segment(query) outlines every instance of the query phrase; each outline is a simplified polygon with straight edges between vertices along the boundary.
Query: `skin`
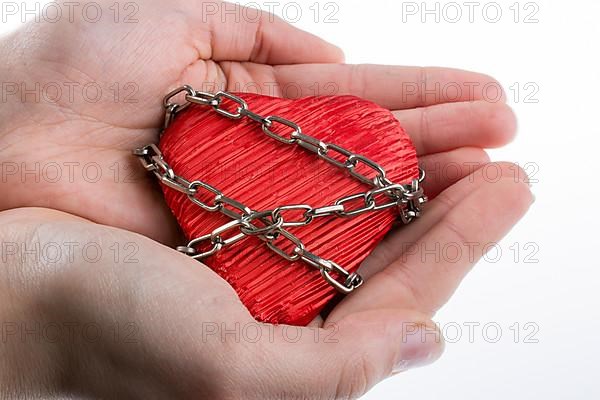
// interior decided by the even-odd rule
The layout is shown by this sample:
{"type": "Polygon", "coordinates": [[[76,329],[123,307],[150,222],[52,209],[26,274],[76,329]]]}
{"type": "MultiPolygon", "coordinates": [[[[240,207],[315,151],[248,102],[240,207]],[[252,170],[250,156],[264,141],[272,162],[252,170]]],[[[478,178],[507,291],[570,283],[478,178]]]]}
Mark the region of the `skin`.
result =
{"type": "MultiPolygon", "coordinates": [[[[0,347],[0,389],[3,397],[112,398],[355,398],[389,375],[436,360],[444,346],[431,318],[448,299],[489,242],[498,242],[525,213],[533,201],[525,173],[510,163],[490,164],[484,148],[501,146],[511,141],[516,129],[515,117],[503,99],[492,103],[476,89],[451,98],[425,95],[424,90],[452,84],[498,84],[486,75],[451,69],[344,64],[340,49],[264,13],[252,21],[202,13],[202,1],[165,1],[149,1],[139,6],[138,23],[91,23],[81,20],[30,24],[0,40],[0,72],[5,82],[25,83],[29,88],[50,83],[99,83],[105,96],[95,104],[84,98],[81,90],[52,102],[19,92],[8,97],[0,112],[0,156],[4,164],[19,167],[18,173],[4,173],[0,183],[0,242],[19,246],[4,249],[0,264],[0,314],[5,322],[0,347]],[[334,83],[338,94],[348,93],[364,97],[392,110],[410,134],[429,177],[425,188],[432,200],[420,221],[391,233],[360,268],[368,280],[360,290],[345,299],[323,318],[291,335],[287,327],[255,323],[233,290],[208,268],[169,248],[184,241],[154,179],[144,174],[130,150],[157,140],[162,120],[161,100],[165,93],[185,83],[199,88],[210,83],[231,91],[252,85],[271,95],[291,95],[282,89],[293,83],[306,96],[316,82],[323,88],[334,83]],[[72,179],[36,179],[35,173],[23,176],[20,171],[50,164],[82,166],[96,162],[103,176],[93,183],[76,167],[72,179]],[[33,342],[26,333],[26,327],[68,323],[81,327],[91,323],[105,333],[97,341],[62,328],[33,342]],[[457,243],[473,249],[452,260],[425,259],[418,249],[437,243],[457,243]],[[63,252],[57,261],[31,255],[22,249],[59,243],[63,252]],[[222,330],[247,325],[261,333],[258,340],[236,340],[222,330]],[[128,82],[137,85],[133,103],[125,101],[125,93],[114,99],[114,84],[123,89],[128,82]],[[80,248],[92,242],[103,256],[92,262],[80,248]],[[108,335],[116,326],[132,328],[127,337],[108,335]],[[132,178],[128,183],[114,177],[114,168],[132,178]],[[137,250],[132,260],[124,256],[128,244],[137,250]],[[418,83],[418,91],[407,93],[407,83],[418,83]],[[458,166],[458,172],[440,173],[446,166],[458,166]],[[77,243],[75,250],[65,250],[63,243],[77,243]]],[[[110,2],[100,2],[108,10],[110,2]]]]}

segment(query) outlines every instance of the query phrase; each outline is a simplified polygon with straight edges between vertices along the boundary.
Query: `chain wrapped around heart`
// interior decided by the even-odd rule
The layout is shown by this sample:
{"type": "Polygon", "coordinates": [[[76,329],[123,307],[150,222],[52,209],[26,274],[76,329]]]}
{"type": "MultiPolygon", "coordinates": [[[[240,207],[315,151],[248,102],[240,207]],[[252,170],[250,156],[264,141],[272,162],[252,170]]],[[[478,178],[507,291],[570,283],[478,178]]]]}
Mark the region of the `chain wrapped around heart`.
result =
{"type": "MultiPolygon", "coordinates": [[[[214,94],[198,91],[187,85],[170,92],[164,99],[165,117],[164,132],[170,127],[179,113],[192,106],[212,109],[219,117],[231,120],[244,120],[259,127],[266,136],[280,143],[301,148],[334,166],[368,187],[365,191],[340,197],[326,204],[274,204],[267,209],[254,210],[238,199],[226,196],[223,190],[196,176],[184,177],[173,169],[158,146],[153,144],[133,151],[146,170],[152,172],[166,188],[186,197],[189,202],[207,213],[219,213],[225,216],[229,221],[196,237],[190,237],[190,243],[176,249],[198,260],[206,260],[249,237],[257,238],[275,254],[290,262],[300,261],[319,272],[326,283],[341,293],[349,294],[363,283],[362,277],[356,272],[351,272],[334,261],[313,253],[298,236],[290,232],[290,228],[305,227],[317,220],[328,218],[355,218],[369,213],[396,210],[398,222],[408,224],[421,215],[422,207],[427,200],[420,183],[426,178],[422,170],[408,183],[395,183],[390,180],[384,168],[372,159],[349,150],[341,146],[307,135],[298,124],[288,119],[274,115],[264,116],[250,110],[247,102],[240,96],[221,91],[214,94]],[[175,97],[184,94],[186,101],[182,104],[172,102],[175,97]]],[[[254,312],[256,317],[270,322],[307,323],[318,308],[296,317],[261,317],[258,312],[254,312]]]]}

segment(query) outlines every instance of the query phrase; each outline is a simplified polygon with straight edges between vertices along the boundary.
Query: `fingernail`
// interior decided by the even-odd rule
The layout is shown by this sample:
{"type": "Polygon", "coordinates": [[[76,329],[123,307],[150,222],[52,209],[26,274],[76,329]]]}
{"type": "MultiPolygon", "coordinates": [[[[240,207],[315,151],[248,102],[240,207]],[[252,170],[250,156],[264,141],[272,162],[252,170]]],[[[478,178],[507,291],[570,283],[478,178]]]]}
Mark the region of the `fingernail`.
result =
{"type": "Polygon", "coordinates": [[[443,351],[444,346],[444,342],[440,332],[435,325],[431,325],[423,323],[404,323],[403,338],[399,354],[399,358],[396,362],[392,373],[395,374],[430,364],[439,358],[443,351]]]}

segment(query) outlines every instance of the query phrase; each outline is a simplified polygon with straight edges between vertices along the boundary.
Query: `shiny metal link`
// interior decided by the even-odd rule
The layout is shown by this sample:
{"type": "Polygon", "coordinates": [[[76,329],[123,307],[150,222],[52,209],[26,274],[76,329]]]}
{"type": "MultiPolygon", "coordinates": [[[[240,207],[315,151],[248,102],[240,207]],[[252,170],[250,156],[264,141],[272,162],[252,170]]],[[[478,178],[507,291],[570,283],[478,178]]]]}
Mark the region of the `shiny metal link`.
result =
{"type": "Polygon", "coordinates": [[[166,109],[163,130],[167,129],[173,121],[175,117],[179,107],[177,104],[170,104],[166,109]]]}
{"type": "Polygon", "coordinates": [[[192,96],[192,97],[196,95],[196,91],[192,87],[188,85],[183,86],[178,88],[174,90],[167,94],[163,100],[163,108],[167,109],[173,106],[183,107],[187,106],[186,104],[180,105],[176,103],[172,103],[171,100],[178,95],[185,92],[187,96],[192,96]]]}
{"type": "Polygon", "coordinates": [[[340,206],[344,206],[344,210],[337,212],[337,215],[344,217],[351,217],[359,215],[369,211],[374,210],[376,204],[373,198],[368,196],[368,193],[361,193],[353,195],[344,197],[336,201],[335,205],[340,206]],[[346,203],[353,202],[358,199],[363,200],[363,204],[359,208],[349,209],[346,208],[346,203]]]}
{"type": "Polygon", "coordinates": [[[248,105],[244,100],[239,97],[226,92],[219,91],[215,94],[214,99],[217,103],[211,107],[219,114],[223,116],[227,117],[231,119],[238,119],[243,118],[243,111],[248,109],[248,105]],[[227,99],[237,104],[237,109],[234,111],[228,110],[223,107],[223,99],[227,99]]]}
{"type": "Polygon", "coordinates": [[[275,239],[275,232],[279,231],[282,228],[284,221],[280,215],[276,218],[271,219],[273,215],[273,211],[265,211],[261,212],[255,212],[250,215],[243,217],[242,220],[247,224],[240,229],[245,235],[260,236],[264,235],[269,239],[275,239]],[[256,226],[256,220],[263,224],[263,226],[256,226]]]}
{"type": "Polygon", "coordinates": [[[190,193],[188,194],[188,198],[194,203],[202,208],[207,211],[212,212],[220,211],[222,208],[222,203],[218,202],[218,201],[223,195],[219,190],[204,182],[198,181],[194,181],[189,184],[190,193]],[[200,188],[214,195],[213,205],[208,204],[202,201],[198,197],[200,188]]]}
{"type": "Polygon", "coordinates": [[[327,152],[327,144],[318,139],[314,138],[310,136],[299,133],[297,134],[295,133],[291,136],[297,140],[297,144],[302,147],[315,153],[319,154],[322,152],[327,152]]]}
{"type": "Polygon", "coordinates": [[[309,214],[313,209],[310,205],[292,205],[290,206],[283,206],[279,207],[272,211],[272,217],[273,221],[281,219],[283,220],[282,213],[288,211],[303,211],[303,219],[294,221],[289,221],[282,223],[282,227],[298,227],[305,226],[311,223],[313,219],[313,216],[309,214]]]}
{"type": "Polygon", "coordinates": [[[363,284],[363,280],[361,276],[355,273],[350,273],[348,272],[336,263],[330,260],[326,260],[316,255],[305,250],[301,250],[297,248],[296,251],[304,262],[320,270],[322,277],[331,285],[337,289],[340,293],[348,294],[359,287],[363,284]],[[335,279],[332,273],[334,273],[342,277],[345,281],[341,282],[335,279]]]}
{"type": "Polygon", "coordinates": [[[327,206],[323,207],[315,208],[308,212],[307,214],[315,218],[320,217],[326,217],[338,214],[339,213],[344,211],[345,209],[344,205],[335,205],[331,206],[327,206]]]}
{"type": "Polygon", "coordinates": [[[174,171],[170,166],[163,158],[162,156],[153,156],[151,158],[154,167],[153,171],[158,178],[166,177],[170,179],[175,179],[175,175],[174,171]]]}
{"type": "Polygon", "coordinates": [[[399,215],[402,222],[405,224],[411,223],[416,218],[420,217],[422,212],[422,206],[427,202],[427,198],[424,194],[423,188],[420,185],[420,179],[414,179],[411,185],[411,190],[403,195],[402,199],[398,204],[399,215]]]}
{"type": "Polygon", "coordinates": [[[405,189],[402,185],[397,184],[393,184],[382,188],[372,190],[365,195],[365,201],[368,203],[373,202],[374,204],[373,211],[379,211],[398,206],[398,198],[397,194],[398,192],[402,193],[401,197],[402,197],[405,189]],[[386,194],[387,202],[377,204],[377,196],[386,194]]]}
{"type": "Polygon", "coordinates": [[[203,92],[196,92],[192,95],[188,93],[185,98],[187,102],[205,106],[211,106],[215,107],[219,105],[219,100],[213,95],[209,93],[203,92]]]}
{"type": "Polygon", "coordinates": [[[194,190],[190,188],[190,182],[184,178],[177,175],[171,177],[169,173],[160,177],[160,181],[165,185],[171,188],[181,192],[189,196],[194,194],[194,190]]]}
{"type": "Polygon", "coordinates": [[[273,251],[289,261],[297,261],[302,256],[299,254],[305,250],[303,242],[298,238],[294,235],[284,229],[280,229],[279,232],[281,235],[279,236],[284,238],[294,246],[291,252],[286,252],[281,244],[276,244],[272,241],[267,242],[267,246],[273,251]]]}
{"type": "Polygon", "coordinates": [[[194,89],[189,85],[185,85],[170,92],[163,100],[163,106],[165,109],[165,119],[164,123],[163,130],[167,129],[173,121],[177,113],[183,110],[189,106],[189,101],[183,104],[173,103],[171,101],[173,98],[181,94],[186,93],[186,100],[188,96],[194,96],[196,93],[194,89]]]}
{"type": "Polygon", "coordinates": [[[353,166],[347,161],[353,154],[353,153],[337,145],[328,143],[326,146],[326,150],[317,154],[326,161],[338,167],[339,168],[347,170],[353,166]],[[345,157],[344,162],[340,161],[331,155],[331,151],[332,149],[334,154],[340,154],[345,157]]]}
{"type": "Polygon", "coordinates": [[[156,145],[152,144],[136,150],[135,149],[134,155],[138,156],[144,168],[149,172],[153,172],[158,179],[165,185],[185,194],[191,194],[194,192],[190,187],[190,182],[185,179],[185,178],[178,176],[164,159],[162,154],[156,145]]]}
{"type": "Polygon", "coordinates": [[[359,155],[353,154],[349,156],[347,162],[349,166],[348,168],[351,175],[364,183],[369,185],[376,186],[381,182],[386,179],[386,172],[380,165],[369,159],[359,155]],[[357,171],[357,167],[362,164],[367,166],[372,170],[376,172],[376,175],[372,178],[357,171]]]}
{"type": "Polygon", "coordinates": [[[212,234],[208,234],[195,239],[194,239],[187,244],[189,245],[185,246],[177,247],[177,251],[181,252],[188,255],[194,259],[199,260],[209,257],[215,254],[222,249],[223,245],[222,243],[213,243],[211,239],[212,234]],[[208,250],[203,252],[198,250],[199,246],[204,242],[208,242],[212,247],[208,250]]]}
{"type": "Polygon", "coordinates": [[[340,198],[331,205],[316,207],[304,204],[280,206],[272,210],[256,211],[236,200],[227,196],[220,190],[203,181],[198,180],[190,181],[176,174],[166,161],[158,147],[152,144],[133,151],[147,171],[154,173],[163,184],[187,195],[190,201],[208,212],[218,212],[230,218],[229,222],[177,249],[195,259],[201,260],[214,255],[223,249],[242,241],[245,237],[254,236],[265,242],[270,250],[291,262],[300,260],[318,269],[325,280],[340,292],[348,294],[363,284],[363,279],[357,273],[350,273],[333,261],[322,258],[306,249],[303,241],[284,228],[308,226],[315,218],[334,217],[355,217],[366,213],[396,208],[401,222],[408,224],[421,215],[423,205],[427,200],[421,185],[425,178],[425,172],[421,170],[418,178],[407,184],[395,184],[387,178],[385,169],[373,160],[350,151],[333,143],[327,143],[303,133],[301,127],[294,122],[279,116],[265,116],[252,112],[245,100],[233,94],[221,91],[214,94],[196,91],[187,85],[171,91],[162,102],[166,112],[164,130],[172,123],[177,114],[192,104],[210,107],[221,116],[236,120],[245,118],[260,125],[264,134],[282,143],[299,146],[315,154],[320,158],[344,171],[357,180],[370,186],[371,190],[340,198]],[[185,103],[177,103],[172,100],[179,95],[185,96],[185,103]]]}
{"type": "Polygon", "coordinates": [[[269,123],[266,119],[266,118],[247,109],[245,109],[240,111],[241,114],[251,120],[262,125],[268,124],[269,123]]]}
{"type": "Polygon", "coordinates": [[[218,195],[216,201],[221,207],[220,212],[233,219],[241,219],[244,217],[252,215],[254,212],[250,208],[234,199],[227,197],[223,195],[218,195]],[[230,206],[232,208],[226,208],[230,206]]]}
{"type": "Polygon", "coordinates": [[[275,116],[269,116],[265,118],[262,125],[262,129],[265,134],[274,139],[286,144],[292,144],[296,143],[298,139],[294,136],[302,134],[301,129],[298,125],[293,122],[281,117],[275,116]],[[281,134],[273,131],[273,127],[278,124],[285,126],[292,129],[293,131],[289,136],[291,138],[287,138],[281,134]]]}
{"type": "Polygon", "coordinates": [[[237,228],[238,229],[246,224],[241,220],[234,220],[214,230],[211,235],[210,239],[212,243],[221,243],[225,247],[232,245],[238,242],[247,236],[241,231],[236,235],[228,239],[225,239],[221,236],[229,231],[237,228]]]}

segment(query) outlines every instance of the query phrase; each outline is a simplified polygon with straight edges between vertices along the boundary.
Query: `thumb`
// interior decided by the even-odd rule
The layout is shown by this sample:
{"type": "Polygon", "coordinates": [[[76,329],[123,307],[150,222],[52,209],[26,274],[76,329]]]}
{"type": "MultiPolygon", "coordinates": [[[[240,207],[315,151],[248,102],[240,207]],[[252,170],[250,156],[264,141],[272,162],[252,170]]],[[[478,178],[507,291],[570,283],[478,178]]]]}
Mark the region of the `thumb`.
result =
{"type": "Polygon", "coordinates": [[[361,396],[380,381],[394,374],[431,363],[442,354],[444,347],[443,339],[438,328],[428,317],[423,314],[407,310],[378,310],[352,314],[332,324],[326,324],[323,329],[299,328],[280,326],[274,336],[275,340],[271,356],[277,361],[270,364],[279,369],[277,373],[287,375],[274,380],[286,385],[279,391],[290,395],[290,390],[311,398],[355,398],[361,396]],[[298,333],[290,334],[290,329],[302,329],[302,338],[298,340],[298,333]]]}
{"type": "Polygon", "coordinates": [[[344,58],[343,52],[337,47],[307,32],[301,30],[270,12],[223,1],[203,2],[186,1],[180,3],[194,22],[192,27],[197,37],[204,38],[209,37],[204,42],[210,44],[210,49],[200,49],[200,56],[205,59],[209,58],[215,61],[247,61],[272,65],[306,63],[338,63],[343,62],[344,58]]]}

